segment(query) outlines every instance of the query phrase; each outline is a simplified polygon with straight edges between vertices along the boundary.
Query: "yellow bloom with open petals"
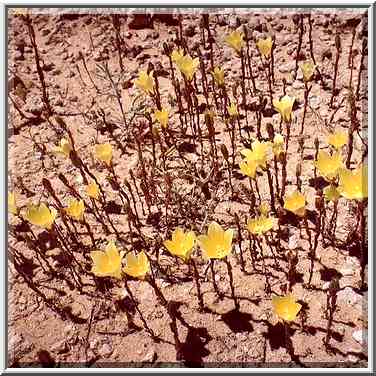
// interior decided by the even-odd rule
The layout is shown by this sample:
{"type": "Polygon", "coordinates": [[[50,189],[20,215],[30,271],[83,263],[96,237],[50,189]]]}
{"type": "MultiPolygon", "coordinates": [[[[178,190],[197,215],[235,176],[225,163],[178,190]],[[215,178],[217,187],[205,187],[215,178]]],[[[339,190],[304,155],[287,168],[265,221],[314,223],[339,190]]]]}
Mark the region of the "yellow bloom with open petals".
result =
{"type": "Polygon", "coordinates": [[[258,49],[262,56],[267,57],[269,57],[271,53],[273,42],[272,38],[270,37],[269,37],[265,39],[259,39],[256,43],[256,45],[258,49]]]}
{"type": "Polygon", "coordinates": [[[329,134],[327,141],[328,144],[333,146],[337,150],[347,144],[348,140],[348,133],[344,131],[340,130],[338,130],[333,133],[329,134]]]}
{"type": "Polygon", "coordinates": [[[16,204],[15,193],[13,192],[9,192],[8,195],[8,211],[13,214],[16,215],[17,215],[18,211],[17,205],[16,204]]]}
{"type": "Polygon", "coordinates": [[[213,221],[209,224],[208,231],[208,235],[202,235],[198,237],[199,244],[203,252],[204,256],[209,259],[221,259],[227,256],[231,253],[232,247],[232,242],[234,230],[230,229],[224,231],[221,226],[217,223],[213,221]]]}
{"type": "Polygon", "coordinates": [[[214,80],[219,87],[224,86],[225,81],[224,80],[224,71],[223,69],[219,67],[215,67],[213,71],[211,73],[214,79],[214,80]]]}
{"type": "Polygon", "coordinates": [[[29,222],[34,225],[50,230],[55,219],[57,215],[57,211],[53,208],[49,209],[43,202],[39,205],[34,205],[32,204],[28,205],[24,218],[29,222]]]}
{"type": "Polygon", "coordinates": [[[227,110],[230,116],[233,117],[237,117],[239,114],[237,107],[237,104],[235,102],[231,102],[231,103],[228,107],[227,105],[227,110]]]}
{"type": "Polygon", "coordinates": [[[326,187],[325,187],[323,191],[325,199],[328,201],[332,201],[333,202],[338,200],[340,196],[340,192],[338,190],[336,186],[332,184],[326,187]]]}
{"type": "Polygon", "coordinates": [[[225,42],[239,54],[240,54],[242,48],[245,44],[244,37],[244,32],[234,31],[233,32],[226,36],[225,38],[225,42]]]}
{"type": "Polygon", "coordinates": [[[332,155],[324,151],[319,151],[317,159],[315,162],[315,165],[320,175],[324,177],[325,179],[330,180],[334,178],[338,175],[339,169],[343,168],[343,160],[340,152],[335,153],[332,155]]]}
{"type": "Polygon", "coordinates": [[[83,200],[81,200],[71,199],[67,208],[65,208],[65,211],[69,216],[78,221],[82,221],[84,217],[85,205],[83,200]]]}
{"type": "Polygon", "coordinates": [[[152,94],[154,92],[154,88],[155,84],[153,76],[153,71],[152,71],[148,74],[147,72],[143,70],[144,71],[140,71],[138,78],[134,82],[136,86],[148,94],[152,94]]]}
{"type": "Polygon", "coordinates": [[[272,217],[268,217],[264,215],[251,219],[248,219],[247,224],[248,229],[252,234],[257,235],[261,235],[271,230],[274,226],[276,222],[276,219],[272,217]]]}
{"type": "Polygon", "coordinates": [[[89,254],[93,262],[92,273],[99,277],[113,277],[121,280],[122,275],[121,271],[122,263],[122,259],[125,252],[119,252],[114,242],[110,241],[106,247],[105,251],[93,251],[89,254]]]}
{"type": "Polygon", "coordinates": [[[171,58],[174,63],[178,63],[176,62],[184,56],[184,50],[181,48],[177,49],[175,49],[171,54],[171,58]]]}
{"type": "Polygon", "coordinates": [[[56,153],[62,154],[66,157],[68,157],[70,156],[70,152],[73,150],[69,140],[68,140],[64,138],[60,140],[60,142],[59,146],[54,146],[56,147],[52,150],[56,153]]]}
{"type": "Polygon", "coordinates": [[[285,198],[284,203],[284,208],[289,211],[301,217],[305,215],[306,198],[305,197],[301,192],[297,191],[295,191],[290,195],[285,198]]]}
{"type": "Polygon", "coordinates": [[[185,260],[188,259],[194,246],[196,239],[196,237],[193,231],[190,231],[185,233],[183,229],[178,227],[173,231],[172,236],[172,240],[168,240],[164,241],[164,245],[171,254],[180,257],[185,260]]]}
{"type": "Polygon", "coordinates": [[[272,150],[274,155],[277,157],[283,152],[284,152],[284,137],[280,134],[275,134],[272,145],[272,150]]]}
{"type": "Polygon", "coordinates": [[[291,117],[293,106],[296,98],[285,95],[279,100],[273,100],[273,105],[276,110],[280,113],[283,121],[287,123],[291,121],[291,117]]]}
{"type": "Polygon", "coordinates": [[[257,167],[258,167],[257,163],[253,160],[248,160],[246,159],[239,163],[239,165],[240,169],[243,174],[249,177],[254,179],[256,176],[257,167]]]}
{"type": "Polygon", "coordinates": [[[99,196],[99,186],[97,185],[95,181],[92,182],[86,186],[85,190],[88,197],[98,200],[99,196]]]}
{"type": "Polygon", "coordinates": [[[145,253],[142,251],[137,255],[133,252],[131,252],[126,255],[126,265],[123,269],[124,273],[125,273],[135,278],[143,279],[150,270],[150,264],[148,259],[145,253]]]}
{"type": "Polygon", "coordinates": [[[292,294],[284,296],[272,296],[272,302],[274,313],[281,319],[285,321],[291,321],[295,320],[298,314],[302,307],[302,305],[296,302],[296,300],[292,294]]]}
{"type": "Polygon", "coordinates": [[[350,200],[354,199],[359,200],[368,197],[368,165],[360,165],[356,170],[351,170],[344,168],[339,171],[339,183],[338,190],[342,196],[350,200]]]}
{"type": "Polygon", "coordinates": [[[165,109],[161,109],[163,110],[157,110],[154,112],[154,116],[156,120],[160,123],[161,127],[166,128],[168,127],[169,111],[165,109]]]}
{"type": "Polygon", "coordinates": [[[244,156],[245,156],[248,161],[255,161],[257,165],[261,167],[266,168],[266,164],[268,156],[268,153],[270,149],[270,143],[268,142],[261,142],[257,140],[255,140],[252,144],[252,150],[250,149],[244,149],[239,152],[244,156]]]}
{"type": "Polygon", "coordinates": [[[199,65],[199,58],[193,58],[189,55],[185,55],[180,58],[176,61],[176,63],[180,71],[188,81],[191,81],[199,65]]]}
{"type": "Polygon", "coordinates": [[[262,216],[266,216],[268,215],[270,211],[270,207],[269,203],[264,201],[260,204],[259,211],[262,216]]]}
{"type": "Polygon", "coordinates": [[[310,80],[312,77],[316,68],[316,65],[311,62],[305,62],[300,66],[303,76],[303,80],[306,82],[310,81],[310,80]]]}
{"type": "Polygon", "coordinates": [[[99,160],[106,163],[108,165],[112,164],[111,163],[113,151],[112,149],[112,145],[108,143],[104,143],[106,144],[100,144],[95,146],[95,151],[94,149],[95,155],[95,157],[99,160]]]}

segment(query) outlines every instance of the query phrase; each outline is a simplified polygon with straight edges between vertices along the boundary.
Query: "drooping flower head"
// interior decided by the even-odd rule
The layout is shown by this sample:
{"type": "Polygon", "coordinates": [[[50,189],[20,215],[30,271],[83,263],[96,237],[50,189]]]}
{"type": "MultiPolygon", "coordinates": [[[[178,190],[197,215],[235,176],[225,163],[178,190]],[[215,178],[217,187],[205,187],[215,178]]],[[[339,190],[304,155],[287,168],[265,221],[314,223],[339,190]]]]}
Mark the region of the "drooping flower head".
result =
{"type": "Polygon", "coordinates": [[[290,294],[286,296],[272,296],[272,302],[274,313],[281,319],[288,322],[295,320],[297,316],[302,307],[301,304],[297,303],[293,295],[290,294]]]}
{"type": "Polygon", "coordinates": [[[344,131],[340,130],[336,130],[335,132],[329,134],[328,138],[327,139],[327,143],[332,146],[337,150],[347,144],[348,140],[348,133],[344,131]]]}
{"type": "Polygon", "coordinates": [[[162,128],[166,128],[168,127],[169,111],[165,109],[161,109],[163,110],[156,110],[154,113],[154,119],[158,121],[162,128]]]}
{"type": "Polygon", "coordinates": [[[43,202],[39,205],[34,205],[32,204],[28,205],[27,209],[24,215],[25,219],[32,224],[49,230],[51,229],[57,215],[57,211],[53,208],[49,209],[43,202]]]}
{"type": "Polygon", "coordinates": [[[231,118],[232,117],[234,118],[240,115],[239,114],[237,107],[237,104],[235,102],[231,102],[231,104],[227,106],[227,110],[231,118]]]}
{"type": "Polygon", "coordinates": [[[104,252],[102,251],[92,251],[90,254],[93,262],[92,271],[96,276],[101,277],[113,277],[119,279],[122,277],[121,271],[122,263],[122,259],[125,252],[119,252],[114,242],[110,241],[107,245],[104,252]]]}
{"type": "Polygon", "coordinates": [[[224,231],[221,226],[217,223],[213,221],[209,224],[208,231],[207,235],[202,235],[198,237],[199,244],[203,252],[204,256],[209,259],[221,259],[227,256],[231,253],[232,247],[232,242],[234,231],[231,229],[224,231]]]}
{"type": "Polygon", "coordinates": [[[305,216],[306,199],[304,195],[300,192],[296,190],[291,194],[286,197],[284,201],[284,208],[289,211],[301,217],[305,216]]]}
{"type": "Polygon", "coordinates": [[[271,53],[273,42],[272,38],[270,37],[263,39],[259,39],[256,43],[256,45],[261,55],[265,57],[269,57],[271,53]]]}
{"type": "Polygon", "coordinates": [[[171,254],[179,257],[186,261],[189,258],[192,251],[195,243],[196,237],[193,231],[184,232],[184,230],[178,227],[173,231],[172,235],[172,239],[164,241],[164,245],[171,254]]]}
{"type": "Polygon", "coordinates": [[[68,158],[70,156],[70,152],[73,150],[69,140],[68,140],[64,138],[60,140],[60,144],[59,145],[54,147],[53,151],[56,153],[61,154],[68,158]]]}
{"type": "Polygon", "coordinates": [[[339,171],[339,183],[338,190],[342,196],[350,200],[354,199],[361,200],[368,197],[368,165],[360,165],[357,169],[351,170],[344,168],[339,171]]]}
{"type": "Polygon", "coordinates": [[[16,202],[15,193],[13,192],[9,192],[8,195],[8,211],[13,214],[17,216],[18,210],[16,202]]]}
{"type": "Polygon", "coordinates": [[[94,180],[93,182],[92,182],[86,186],[85,190],[88,197],[92,198],[96,200],[98,200],[99,196],[99,187],[94,180]]]}
{"type": "Polygon", "coordinates": [[[131,252],[126,255],[126,265],[123,269],[124,273],[134,278],[144,279],[146,275],[150,270],[150,264],[148,259],[144,251],[142,251],[136,255],[134,252],[131,252]]]}
{"type": "Polygon", "coordinates": [[[291,122],[291,117],[293,106],[296,98],[285,95],[279,100],[273,100],[273,105],[277,111],[281,114],[282,120],[287,123],[291,122]]]}
{"type": "Polygon", "coordinates": [[[303,80],[306,82],[310,81],[313,75],[316,68],[316,65],[311,62],[305,62],[300,66],[303,76],[303,80]]]}
{"type": "Polygon", "coordinates": [[[192,58],[192,57],[188,55],[184,55],[183,57],[179,58],[176,62],[177,65],[180,71],[188,81],[191,81],[199,65],[199,58],[192,58]]]}
{"type": "Polygon", "coordinates": [[[95,146],[95,151],[94,149],[95,155],[95,157],[99,160],[106,163],[108,165],[112,164],[111,163],[113,151],[112,149],[112,145],[109,143],[103,143],[105,144],[100,144],[95,146]]]}
{"type": "Polygon", "coordinates": [[[84,217],[85,205],[83,200],[70,199],[68,207],[65,208],[65,211],[69,216],[78,221],[82,221],[84,217]]]}
{"type": "Polygon", "coordinates": [[[323,192],[325,200],[334,202],[338,200],[340,196],[340,193],[335,185],[332,184],[324,188],[323,192]]]}
{"type": "Polygon", "coordinates": [[[224,80],[224,71],[223,69],[219,67],[215,67],[213,71],[211,73],[214,79],[214,80],[219,87],[225,86],[224,85],[225,81],[224,80]]]}
{"type": "Polygon", "coordinates": [[[146,71],[142,70],[139,74],[138,78],[134,82],[136,86],[142,90],[147,94],[153,94],[155,84],[153,76],[153,71],[152,71],[148,73],[146,71]]]}
{"type": "Polygon", "coordinates": [[[240,54],[242,49],[245,44],[244,37],[244,32],[234,31],[233,32],[226,36],[225,38],[225,42],[239,54],[240,54]]]}
{"type": "Polygon", "coordinates": [[[280,134],[275,134],[272,145],[272,150],[274,155],[277,157],[283,152],[284,152],[284,137],[280,134]]]}
{"type": "Polygon", "coordinates": [[[252,219],[248,219],[247,224],[248,230],[254,235],[261,235],[271,230],[274,226],[276,222],[276,219],[270,216],[263,215],[263,214],[258,217],[252,219]]]}
{"type": "Polygon", "coordinates": [[[315,165],[321,176],[328,180],[331,180],[337,176],[340,169],[344,167],[342,156],[340,152],[333,153],[332,155],[324,151],[319,151],[317,159],[315,162],[315,165]]]}

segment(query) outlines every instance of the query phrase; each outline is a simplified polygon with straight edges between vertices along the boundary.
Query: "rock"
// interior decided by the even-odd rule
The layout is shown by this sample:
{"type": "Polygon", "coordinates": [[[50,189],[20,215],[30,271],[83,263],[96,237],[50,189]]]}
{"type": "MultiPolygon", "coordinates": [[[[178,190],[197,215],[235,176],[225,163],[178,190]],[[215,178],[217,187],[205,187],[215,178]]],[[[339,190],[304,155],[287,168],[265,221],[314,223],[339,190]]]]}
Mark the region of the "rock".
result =
{"type": "Polygon", "coordinates": [[[106,343],[105,343],[99,348],[98,353],[99,355],[103,357],[107,357],[111,355],[113,351],[113,350],[110,344],[106,343]]]}
{"type": "Polygon", "coordinates": [[[189,25],[184,29],[184,35],[187,37],[192,37],[196,34],[195,25],[193,24],[189,25]]]}
{"type": "Polygon", "coordinates": [[[9,365],[11,365],[16,361],[21,358],[28,353],[33,349],[33,344],[26,340],[25,340],[21,334],[16,333],[14,334],[9,336],[8,347],[8,354],[9,358],[8,359],[9,365]]]}
{"type": "Polygon", "coordinates": [[[304,89],[305,86],[304,83],[297,81],[295,81],[292,86],[295,89],[304,89]]]}
{"type": "Polygon", "coordinates": [[[362,295],[358,294],[350,287],[345,287],[344,289],[338,292],[337,296],[338,302],[342,302],[346,304],[346,305],[350,305],[352,306],[362,301],[362,295]]]}
{"type": "Polygon", "coordinates": [[[280,65],[279,71],[282,73],[288,73],[294,70],[295,66],[295,62],[292,62],[285,64],[281,66],[280,65]]]}
{"type": "Polygon", "coordinates": [[[155,350],[154,349],[150,349],[147,353],[142,359],[141,362],[149,362],[153,363],[155,362],[157,358],[157,354],[155,350]]]}
{"type": "Polygon", "coordinates": [[[318,109],[320,107],[321,101],[320,97],[316,96],[311,96],[309,99],[309,103],[312,108],[314,109],[318,109]]]}
{"type": "Polygon", "coordinates": [[[352,336],[358,343],[363,344],[368,344],[368,331],[366,330],[359,330],[352,333],[352,336]]]}
{"type": "Polygon", "coordinates": [[[50,347],[51,351],[55,352],[59,354],[60,354],[64,353],[68,351],[68,346],[65,340],[61,340],[55,343],[50,347]]]}

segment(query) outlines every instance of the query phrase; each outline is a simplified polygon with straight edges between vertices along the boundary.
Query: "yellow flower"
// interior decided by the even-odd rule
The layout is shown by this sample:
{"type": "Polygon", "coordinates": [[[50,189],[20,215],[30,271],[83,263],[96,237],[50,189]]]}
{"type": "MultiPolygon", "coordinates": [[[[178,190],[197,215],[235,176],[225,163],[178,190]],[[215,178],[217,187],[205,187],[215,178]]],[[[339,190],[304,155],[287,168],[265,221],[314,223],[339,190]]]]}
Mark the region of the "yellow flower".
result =
{"type": "Polygon", "coordinates": [[[274,313],[280,318],[285,321],[293,321],[296,317],[302,307],[301,304],[297,303],[293,295],[290,294],[286,296],[272,296],[272,302],[274,313]]]}
{"type": "Polygon", "coordinates": [[[316,68],[316,65],[310,62],[306,62],[302,64],[301,65],[300,67],[303,74],[303,78],[305,82],[308,82],[312,77],[316,68]]]}
{"type": "Polygon", "coordinates": [[[215,222],[210,222],[208,229],[208,235],[202,235],[198,237],[199,244],[203,252],[205,257],[211,259],[221,259],[229,255],[232,249],[232,242],[234,230],[230,229],[224,231],[220,225],[215,222]]]}
{"type": "Polygon", "coordinates": [[[274,155],[277,157],[283,152],[284,152],[284,137],[280,134],[275,134],[272,145],[272,150],[274,155]]]}
{"type": "Polygon", "coordinates": [[[146,93],[148,94],[152,94],[154,90],[155,83],[154,82],[153,75],[153,71],[152,70],[149,74],[145,71],[140,71],[139,76],[135,81],[135,85],[146,93]]]}
{"type": "Polygon", "coordinates": [[[192,250],[194,246],[196,238],[194,232],[190,231],[184,234],[184,230],[180,228],[176,228],[172,234],[172,240],[165,240],[164,245],[171,254],[182,258],[185,260],[189,257],[192,250]]]}
{"type": "Polygon", "coordinates": [[[56,147],[52,150],[56,153],[62,154],[66,157],[69,157],[72,150],[72,147],[69,141],[69,140],[63,138],[63,139],[60,140],[60,142],[59,146],[54,146],[56,147]]]}
{"type": "Polygon", "coordinates": [[[270,210],[270,207],[268,203],[266,202],[262,202],[259,208],[259,211],[261,215],[266,216],[267,216],[270,210]]]}
{"type": "Polygon", "coordinates": [[[122,259],[125,252],[119,252],[114,242],[110,241],[106,247],[105,251],[92,251],[90,254],[93,262],[92,273],[99,277],[112,277],[116,278],[121,279],[121,273],[122,259]]]}
{"type": "Polygon", "coordinates": [[[291,115],[295,99],[296,98],[285,95],[279,100],[273,100],[273,105],[277,111],[281,114],[282,120],[286,122],[287,123],[291,121],[291,115]]]}
{"type": "Polygon", "coordinates": [[[273,42],[272,38],[270,37],[269,37],[265,39],[259,39],[256,43],[256,45],[262,56],[267,57],[269,57],[271,53],[273,42]]]}
{"type": "Polygon", "coordinates": [[[106,144],[100,144],[95,146],[95,157],[99,160],[104,162],[108,165],[112,164],[111,163],[112,157],[112,145],[108,143],[104,143],[106,144]]]}
{"type": "Polygon", "coordinates": [[[18,211],[17,205],[16,204],[15,193],[13,192],[9,192],[8,195],[8,211],[13,214],[16,215],[17,215],[18,211]]]}
{"type": "Polygon", "coordinates": [[[240,169],[243,174],[254,179],[256,176],[257,164],[254,160],[250,160],[246,159],[239,163],[239,165],[240,169]]]}
{"type": "Polygon", "coordinates": [[[236,103],[232,102],[231,103],[228,107],[227,105],[227,110],[228,112],[231,117],[237,117],[239,115],[236,103]]]}
{"type": "Polygon", "coordinates": [[[330,180],[336,177],[339,171],[339,169],[343,167],[343,162],[341,154],[338,152],[331,155],[323,151],[319,151],[317,161],[315,161],[315,165],[319,172],[321,176],[329,180],[330,180]]]}
{"type": "Polygon", "coordinates": [[[160,123],[161,127],[166,128],[168,127],[168,122],[169,114],[168,110],[164,109],[160,110],[156,110],[154,113],[154,116],[156,120],[160,123]]]}
{"type": "Polygon", "coordinates": [[[242,48],[245,44],[244,37],[244,32],[234,31],[233,32],[226,36],[225,38],[225,42],[239,54],[240,54],[242,48]]]}
{"type": "Polygon", "coordinates": [[[257,166],[261,167],[266,168],[266,163],[268,155],[268,151],[270,150],[270,143],[268,142],[261,142],[257,140],[255,140],[252,144],[252,150],[248,149],[243,149],[240,153],[246,157],[248,161],[252,161],[256,162],[257,166]]]}
{"type": "Polygon", "coordinates": [[[218,86],[224,86],[224,71],[223,69],[219,67],[215,67],[213,71],[211,73],[214,79],[218,86]]]}
{"type": "Polygon", "coordinates": [[[199,58],[193,58],[189,55],[185,55],[180,58],[176,61],[176,63],[180,71],[185,77],[188,81],[191,81],[199,65],[199,58]]]}
{"type": "Polygon", "coordinates": [[[325,199],[328,201],[337,201],[340,196],[340,192],[338,190],[336,186],[331,184],[332,185],[325,187],[323,191],[325,199]]]}
{"type": "Polygon", "coordinates": [[[67,208],[65,208],[65,212],[71,217],[78,221],[82,221],[83,219],[85,209],[85,205],[83,200],[81,200],[71,199],[67,208]]]}
{"type": "Polygon", "coordinates": [[[86,193],[88,197],[98,200],[99,196],[99,188],[95,181],[92,182],[86,186],[86,193]]]}
{"type": "Polygon", "coordinates": [[[338,130],[333,133],[330,134],[327,139],[327,143],[331,145],[338,150],[339,149],[346,144],[347,144],[348,139],[348,135],[347,132],[339,130],[338,130]]]}
{"type": "Polygon", "coordinates": [[[128,253],[126,256],[126,265],[123,269],[124,273],[125,273],[135,278],[143,279],[150,269],[150,264],[148,259],[145,253],[142,251],[137,255],[133,252],[128,253]]]}
{"type": "Polygon", "coordinates": [[[301,192],[297,191],[296,191],[292,193],[292,194],[285,198],[284,203],[284,208],[288,210],[301,217],[305,215],[306,198],[305,197],[301,192]]]}
{"type": "Polygon", "coordinates": [[[177,49],[175,49],[171,54],[171,58],[173,62],[178,63],[176,62],[184,56],[184,50],[181,48],[177,49]]]}
{"type": "Polygon", "coordinates": [[[368,197],[368,165],[360,165],[357,169],[353,170],[345,169],[341,169],[339,172],[339,183],[338,190],[342,196],[348,199],[353,199],[360,200],[364,198],[368,197]]]}
{"type": "Polygon", "coordinates": [[[248,229],[252,234],[257,235],[262,235],[262,234],[267,232],[272,229],[275,223],[275,218],[271,217],[268,217],[264,215],[259,216],[253,219],[248,219],[247,224],[248,229]]]}
{"type": "Polygon", "coordinates": [[[57,211],[53,208],[50,209],[43,203],[38,206],[32,204],[28,205],[24,218],[32,224],[46,229],[50,230],[55,219],[57,215],[57,211]]]}

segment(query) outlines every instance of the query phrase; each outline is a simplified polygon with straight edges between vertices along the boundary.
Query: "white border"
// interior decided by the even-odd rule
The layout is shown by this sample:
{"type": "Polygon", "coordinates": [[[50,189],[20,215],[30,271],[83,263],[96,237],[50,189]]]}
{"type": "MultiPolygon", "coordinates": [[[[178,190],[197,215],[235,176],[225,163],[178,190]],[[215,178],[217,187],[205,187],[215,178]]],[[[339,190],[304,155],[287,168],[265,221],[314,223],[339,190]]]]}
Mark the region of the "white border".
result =
{"type": "MultiPolygon", "coordinates": [[[[370,190],[368,215],[369,253],[368,272],[369,283],[368,291],[372,293],[368,295],[368,368],[6,368],[5,359],[5,339],[7,332],[4,313],[7,306],[5,299],[6,295],[7,284],[2,285],[1,294],[4,309],[0,311],[1,319],[0,338],[2,339],[0,350],[0,373],[34,373],[43,374],[52,372],[57,373],[149,373],[190,373],[194,372],[207,373],[222,373],[226,372],[237,373],[247,373],[251,372],[262,373],[312,373],[316,372],[331,373],[371,373],[374,365],[373,352],[374,339],[373,334],[373,257],[373,232],[371,227],[373,223],[373,189],[370,190]]],[[[331,0],[317,0],[302,5],[311,7],[322,5],[355,6],[368,5],[368,30],[369,34],[368,55],[368,127],[369,157],[368,161],[369,169],[368,183],[373,188],[373,72],[373,6],[373,2],[365,1],[360,2],[331,0]]],[[[83,6],[96,5],[109,7],[119,5],[123,6],[142,5],[156,5],[162,8],[163,6],[196,5],[200,7],[222,5],[228,6],[230,2],[218,0],[214,2],[194,0],[187,1],[175,0],[173,4],[154,0],[140,0],[125,3],[119,0],[112,0],[107,4],[97,0],[85,1],[66,0],[62,1],[49,1],[47,5],[40,1],[28,1],[16,0],[8,1],[0,0],[0,5],[23,5],[28,6],[33,5],[44,7],[51,5],[60,5],[64,8],[68,5],[78,5],[83,6]]],[[[3,38],[1,38],[1,60],[3,68],[0,75],[3,86],[3,98],[0,109],[4,120],[6,115],[5,101],[7,97],[5,77],[5,57],[2,53],[5,49],[5,7],[3,6],[0,12],[1,25],[3,26],[3,38]]],[[[5,136],[5,122],[1,129],[1,137],[4,148],[1,155],[1,171],[5,184],[1,185],[1,191],[0,196],[3,200],[0,207],[5,217],[6,213],[6,195],[7,173],[4,160],[7,143],[5,136]]],[[[301,6],[303,1],[291,0],[287,3],[280,1],[265,1],[261,3],[249,4],[238,2],[230,3],[233,7],[250,5],[248,7],[276,5],[287,7],[301,6]]],[[[1,266],[0,273],[5,270],[5,255],[8,249],[0,249],[0,256],[1,266]]],[[[0,239],[5,239],[5,226],[1,226],[0,239]]],[[[255,11],[266,11],[262,7],[255,11]]],[[[330,7],[325,10],[330,11],[330,7]]]]}

